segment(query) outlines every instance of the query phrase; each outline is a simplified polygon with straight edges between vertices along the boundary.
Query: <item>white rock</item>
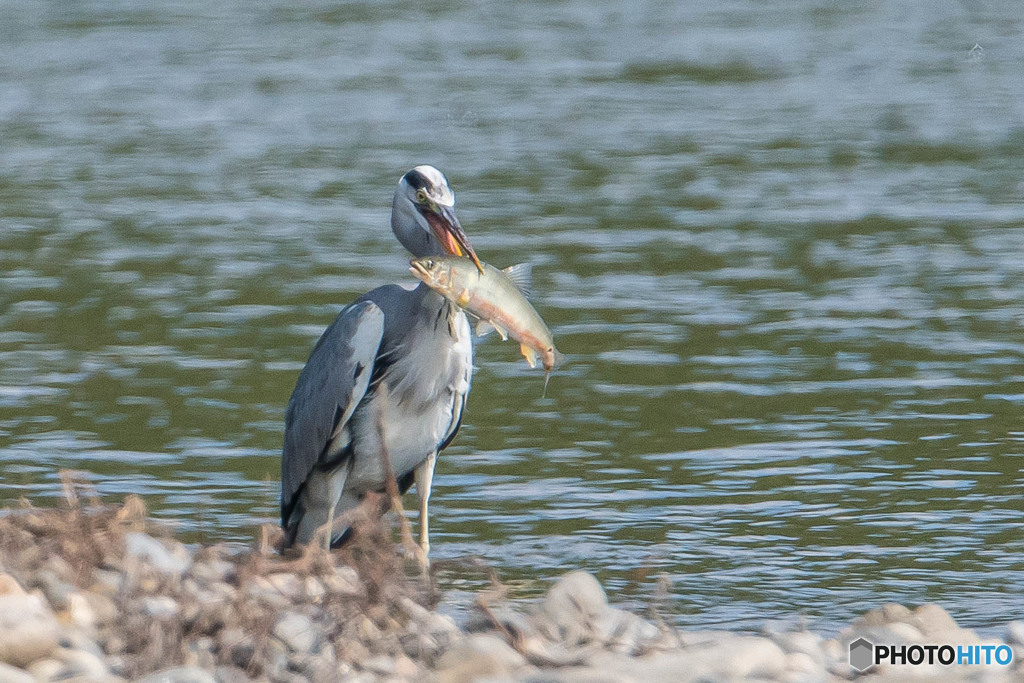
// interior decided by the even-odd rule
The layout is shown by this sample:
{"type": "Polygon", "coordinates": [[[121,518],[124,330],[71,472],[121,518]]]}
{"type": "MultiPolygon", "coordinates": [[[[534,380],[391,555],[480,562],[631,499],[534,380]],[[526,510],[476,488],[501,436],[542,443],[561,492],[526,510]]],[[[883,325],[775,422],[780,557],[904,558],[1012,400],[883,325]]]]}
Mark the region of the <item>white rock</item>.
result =
{"type": "Polygon", "coordinates": [[[244,671],[238,668],[227,666],[220,666],[215,668],[213,673],[217,683],[250,683],[251,679],[244,671]]]}
{"type": "Polygon", "coordinates": [[[11,595],[26,595],[27,593],[14,577],[5,573],[0,573],[0,596],[11,595]]]}
{"type": "Polygon", "coordinates": [[[168,596],[147,596],[141,599],[141,611],[145,614],[159,620],[172,618],[180,612],[180,605],[172,598],[168,596]]]}
{"type": "Polygon", "coordinates": [[[827,671],[823,665],[811,655],[804,652],[793,652],[786,655],[787,659],[786,664],[787,673],[786,680],[792,681],[815,680],[823,680],[827,678],[827,671]]]}
{"type": "Polygon", "coordinates": [[[49,569],[45,569],[38,572],[35,578],[35,581],[48,601],[51,607],[56,610],[64,610],[68,608],[68,602],[69,598],[75,591],[74,586],[60,579],[55,572],[49,569]]]}
{"type": "Polygon", "coordinates": [[[66,600],[67,612],[67,616],[74,625],[80,628],[91,631],[95,629],[98,621],[98,617],[89,600],[83,593],[77,591],[68,595],[66,600]]]}
{"type": "Polygon", "coordinates": [[[864,638],[875,644],[891,644],[895,645],[908,644],[920,644],[926,642],[922,633],[910,624],[903,622],[878,623],[871,625],[859,625],[855,622],[854,626],[848,627],[841,632],[838,637],[839,644],[843,653],[848,652],[849,644],[859,638],[864,638]]]}
{"type": "Polygon", "coordinates": [[[424,622],[430,617],[431,612],[424,607],[407,597],[402,597],[399,601],[399,605],[407,617],[411,620],[419,622],[424,622]]]}
{"type": "Polygon", "coordinates": [[[348,596],[354,596],[361,593],[361,586],[358,574],[352,567],[344,566],[340,566],[335,569],[334,573],[321,578],[321,580],[327,590],[332,593],[348,596]]]}
{"type": "Polygon", "coordinates": [[[307,577],[303,583],[304,592],[306,600],[311,600],[315,602],[320,602],[326,596],[326,591],[322,583],[313,577],[307,577]]]}
{"type": "Polygon", "coordinates": [[[80,629],[69,628],[64,630],[59,640],[60,647],[64,650],[79,650],[87,652],[103,660],[105,655],[103,650],[93,637],[86,632],[80,629]]]}
{"type": "Polygon", "coordinates": [[[94,654],[83,650],[60,649],[56,657],[78,676],[94,679],[104,679],[110,675],[109,670],[104,661],[94,654]]]}
{"type": "Polygon", "coordinates": [[[0,663],[0,683],[35,683],[35,678],[25,670],[11,666],[6,664],[0,663]]]}
{"type": "Polygon", "coordinates": [[[436,637],[448,635],[449,636],[460,632],[459,628],[451,616],[435,613],[431,613],[421,624],[424,631],[432,636],[436,637]]]}
{"type": "Polygon", "coordinates": [[[280,617],[273,627],[272,632],[292,653],[307,654],[312,652],[316,649],[319,638],[314,624],[307,616],[294,612],[287,612],[280,617]]]}
{"type": "Polygon", "coordinates": [[[609,609],[605,592],[598,581],[589,572],[575,571],[561,577],[547,593],[542,601],[534,612],[534,618],[537,625],[550,639],[558,641],[577,642],[590,640],[594,635],[595,622],[606,614],[609,609]]]}
{"type": "Polygon", "coordinates": [[[284,572],[267,575],[266,580],[273,589],[292,600],[299,598],[302,594],[303,590],[303,581],[295,574],[284,572]]]}
{"type": "Polygon", "coordinates": [[[497,636],[486,634],[472,634],[453,643],[448,650],[437,662],[438,677],[441,683],[458,683],[490,678],[508,677],[517,669],[527,664],[523,657],[497,636]]]}
{"type": "Polygon", "coordinates": [[[558,680],[583,681],[634,681],[638,683],[670,682],[681,683],[703,681],[778,680],[785,675],[788,662],[787,655],[772,641],[766,638],[724,634],[718,641],[646,657],[630,657],[605,651],[590,660],[588,667],[565,670],[558,680]]]}
{"type": "Polygon", "coordinates": [[[1007,624],[1005,638],[1006,642],[1012,645],[1024,645],[1024,621],[1014,621],[1007,624]]]}
{"type": "Polygon", "coordinates": [[[120,593],[124,584],[124,574],[118,571],[98,569],[93,569],[93,575],[94,583],[92,590],[99,590],[109,595],[120,593]]]}
{"type": "Polygon", "coordinates": [[[854,621],[852,627],[863,627],[883,625],[895,622],[908,622],[912,615],[911,611],[906,607],[897,603],[888,603],[871,610],[854,621]]]}
{"type": "Polygon", "coordinates": [[[917,608],[906,621],[913,626],[926,637],[931,638],[940,634],[959,630],[958,625],[945,609],[934,603],[926,603],[917,608]]]}
{"type": "Polygon", "coordinates": [[[69,669],[65,663],[51,658],[45,658],[35,661],[26,667],[27,671],[38,681],[43,681],[62,680],[70,677],[75,674],[69,669]]]}
{"type": "Polygon", "coordinates": [[[234,564],[220,558],[194,562],[190,570],[190,575],[202,583],[208,584],[223,581],[234,572],[234,564]]]}
{"type": "Polygon", "coordinates": [[[54,614],[36,595],[10,594],[0,596],[0,662],[22,667],[53,652],[57,646],[61,628],[54,614]]]}
{"type": "Polygon", "coordinates": [[[195,667],[176,667],[155,672],[137,680],[133,683],[217,683],[213,675],[206,671],[195,667]]]}
{"type": "Polygon", "coordinates": [[[763,678],[770,679],[780,677],[787,667],[787,657],[780,647],[767,638],[747,636],[730,636],[717,645],[697,650],[689,649],[683,651],[694,670],[693,678],[731,679],[754,678],[763,678]],[[706,673],[697,676],[696,671],[701,669],[706,673]]]}
{"type": "Polygon", "coordinates": [[[191,556],[186,547],[177,541],[166,541],[167,545],[148,534],[136,532],[125,533],[125,551],[126,555],[146,562],[159,571],[166,574],[179,576],[187,570],[191,563],[191,556]]]}
{"type": "Polygon", "coordinates": [[[607,646],[622,652],[631,653],[649,646],[659,640],[662,634],[658,627],[636,615],[623,610],[610,608],[593,620],[593,630],[599,641],[604,642],[607,646]]]}
{"type": "Polygon", "coordinates": [[[771,635],[772,640],[782,648],[786,653],[802,653],[814,656],[820,656],[822,653],[822,640],[819,635],[806,631],[794,631],[790,632],[785,632],[775,633],[771,635]]]}
{"type": "Polygon", "coordinates": [[[389,676],[395,673],[395,667],[393,659],[385,655],[377,655],[366,660],[360,663],[360,667],[365,670],[369,671],[381,676],[389,676]]]}

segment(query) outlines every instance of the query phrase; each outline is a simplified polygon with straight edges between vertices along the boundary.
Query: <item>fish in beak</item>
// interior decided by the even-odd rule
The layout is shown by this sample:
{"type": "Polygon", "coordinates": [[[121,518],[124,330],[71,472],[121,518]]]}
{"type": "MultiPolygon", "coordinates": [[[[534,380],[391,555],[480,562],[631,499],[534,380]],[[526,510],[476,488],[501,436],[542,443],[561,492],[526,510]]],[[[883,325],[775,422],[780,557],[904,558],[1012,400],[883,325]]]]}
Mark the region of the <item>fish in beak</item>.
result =
{"type": "Polygon", "coordinates": [[[481,274],[485,271],[483,266],[469,242],[468,238],[454,212],[453,208],[435,204],[429,206],[418,206],[419,210],[427,221],[446,253],[457,256],[468,256],[473,262],[481,274]]]}

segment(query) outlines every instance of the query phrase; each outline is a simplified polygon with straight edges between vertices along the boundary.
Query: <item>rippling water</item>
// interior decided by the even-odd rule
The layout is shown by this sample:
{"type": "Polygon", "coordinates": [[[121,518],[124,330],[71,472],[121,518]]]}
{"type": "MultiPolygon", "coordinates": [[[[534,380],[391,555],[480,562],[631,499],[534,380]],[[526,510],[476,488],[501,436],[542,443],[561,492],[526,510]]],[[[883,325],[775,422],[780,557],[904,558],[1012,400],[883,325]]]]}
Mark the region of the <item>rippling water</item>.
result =
{"type": "Polygon", "coordinates": [[[749,627],[799,611],[830,626],[880,601],[939,601],[967,626],[1000,623],[1024,614],[1024,69],[1024,24],[1016,2],[847,4],[805,2],[647,3],[330,3],[93,2],[6,3],[0,15],[0,502],[59,496],[58,468],[80,469],[111,500],[134,491],[196,538],[246,539],[275,516],[283,407],[313,343],[342,305],[373,286],[405,277],[406,258],[386,227],[391,196],[400,173],[420,162],[443,168],[459,194],[460,215],[481,257],[494,264],[535,263],[537,303],[572,362],[553,377],[546,396],[511,344],[484,342],[461,436],[439,461],[431,517],[443,585],[453,590],[485,580],[462,560],[481,555],[526,594],[570,566],[591,568],[623,600],[646,601],[657,575],[672,579],[670,608],[680,623],[749,627]]]}

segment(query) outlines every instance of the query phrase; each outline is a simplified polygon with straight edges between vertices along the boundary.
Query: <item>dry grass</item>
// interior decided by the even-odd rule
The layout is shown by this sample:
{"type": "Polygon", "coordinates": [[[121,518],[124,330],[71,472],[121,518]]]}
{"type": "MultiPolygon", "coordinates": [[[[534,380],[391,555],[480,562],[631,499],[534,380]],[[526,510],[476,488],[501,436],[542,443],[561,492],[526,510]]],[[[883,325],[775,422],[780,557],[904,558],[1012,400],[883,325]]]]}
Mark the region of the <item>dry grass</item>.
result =
{"type": "MultiPolygon", "coordinates": [[[[324,642],[332,644],[340,661],[348,656],[401,653],[399,634],[409,620],[403,600],[427,607],[435,605],[439,595],[433,581],[393,543],[393,530],[379,513],[389,505],[385,498],[371,497],[346,520],[357,531],[352,541],[339,551],[328,552],[317,542],[286,558],[274,551],[280,530],[267,526],[258,542],[246,550],[209,545],[194,552],[191,567],[180,576],[166,573],[125,553],[126,533],[141,532],[166,539],[168,547],[176,546],[168,531],[149,519],[142,499],[131,495],[121,506],[103,505],[94,499],[84,504],[77,484],[69,477],[65,479],[65,504],[59,509],[39,509],[27,504],[0,517],[0,572],[9,573],[26,588],[52,592],[52,576],[75,591],[99,595],[116,609],[111,617],[99,623],[97,639],[107,655],[119,661],[118,674],[129,677],[180,664],[210,667],[221,665],[240,667],[251,677],[267,676],[282,649],[270,633],[283,612],[304,614],[316,624],[324,642]],[[155,617],[147,606],[155,598],[171,598],[179,609],[170,616],[155,617]],[[292,575],[285,584],[299,589],[275,589],[283,575],[292,575]]],[[[50,599],[58,615],[69,607],[50,599]]]]}

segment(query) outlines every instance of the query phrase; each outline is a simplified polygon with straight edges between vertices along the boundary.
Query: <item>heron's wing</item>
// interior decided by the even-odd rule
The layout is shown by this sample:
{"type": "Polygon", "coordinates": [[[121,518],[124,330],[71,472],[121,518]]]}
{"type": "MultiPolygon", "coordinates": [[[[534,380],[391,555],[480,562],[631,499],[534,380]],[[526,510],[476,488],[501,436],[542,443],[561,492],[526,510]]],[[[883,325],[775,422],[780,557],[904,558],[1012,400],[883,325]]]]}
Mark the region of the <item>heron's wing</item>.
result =
{"type": "Polygon", "coordinates": [[[321,463],[321,459],[335,454],[327,452],[328,446],[346,424],[365,394],[372,375],[374,362],[383,336],[384,314],[376,304],[370,301],[360,301],[345,308],[325,331],[315,346],[290,398],[285,417],[285,433],[282,457],[282,522],[286,525],[296,502],[298,494],[309,475],[321,463]]]}

